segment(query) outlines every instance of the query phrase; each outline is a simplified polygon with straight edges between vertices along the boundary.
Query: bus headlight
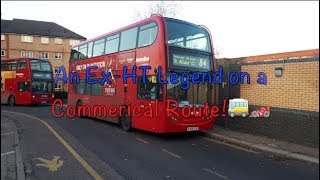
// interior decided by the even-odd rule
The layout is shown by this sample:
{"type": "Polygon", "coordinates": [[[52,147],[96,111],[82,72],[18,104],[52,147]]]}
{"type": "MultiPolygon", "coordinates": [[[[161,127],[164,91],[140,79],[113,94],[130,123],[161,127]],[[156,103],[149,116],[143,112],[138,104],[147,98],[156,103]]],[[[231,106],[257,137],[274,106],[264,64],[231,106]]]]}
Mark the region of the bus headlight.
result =
{"type": "Polygon", "coordinates": [[[52,97],[53,98],[56,96],[53,94],[52,97]]]}
{"type": "Polygon", "coordinates": [[[32,98],[35,98],[34,94],[33,96],[32,94],[32,98]]]}

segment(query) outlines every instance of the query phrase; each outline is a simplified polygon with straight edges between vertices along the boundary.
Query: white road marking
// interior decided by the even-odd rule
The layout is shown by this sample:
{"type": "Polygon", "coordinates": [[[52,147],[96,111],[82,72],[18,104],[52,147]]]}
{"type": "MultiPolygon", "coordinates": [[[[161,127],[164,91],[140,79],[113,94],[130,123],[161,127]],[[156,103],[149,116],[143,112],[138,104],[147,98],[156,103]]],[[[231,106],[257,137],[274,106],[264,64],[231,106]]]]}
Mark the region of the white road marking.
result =
{"type": "Polygon", "coordinates": [[[1,136],[12,134],[14,133],[12,132],[8,133],[1,134],[1,136]]]}
{"type": "Polygon", "coordinates": [[[182,157],[178,155],[168,151],[169,150],[164,149],[160,149],[163,151],[175,157],[181,159],[179,158],[183,158],[182,157]]]}
{"type": "Polygon", "coordinates": [[[4,126],[10,124],[8,123],[3,123],[5,124],[1,124],[1,126],[4,125],[4,126]]]}
{"type": "Polygon", "coordinates": [[[7,152],[0,155],[2,156],[14,153],[14,151],[9,151],[11,152],[7,152]]]}
{"type": "Polygon", "coordinates": [[[234,145],[227,143],[226,143],[216,140],[204,137],[205,140],[206,138],[206,140],[214,142],[225,145],[230,147],[244,151],[256,154],[260,154],[258,152],[244,148],[234,145]]]}
{"type": "Polygon", "coordinates": [[[138,140],[144,143],[148,144],[149,142],[139,138],[135,138],[138,140]]]}
{"type": "Polygon", "coordinates": [[[215,175],[221,178],[222,179],[226,180],[230,180],[231,179],[219,173],[207,168],[203,168],[202,170],[214,175],[215,175]]]}

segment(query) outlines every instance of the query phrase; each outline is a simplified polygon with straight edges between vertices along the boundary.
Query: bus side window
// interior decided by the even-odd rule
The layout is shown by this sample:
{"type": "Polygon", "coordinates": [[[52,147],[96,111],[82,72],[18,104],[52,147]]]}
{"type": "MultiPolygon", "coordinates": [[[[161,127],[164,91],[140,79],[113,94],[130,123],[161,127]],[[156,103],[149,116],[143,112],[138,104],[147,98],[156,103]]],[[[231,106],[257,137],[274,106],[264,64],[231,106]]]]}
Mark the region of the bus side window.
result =
{"type": "Polygon", "coordinates": [[[7,62],[1,62],[1,70],[8,70],[7,62]]]}
{"type": "Polygon", "coordinates": [[[24,60],[20,61],[18,61],[18,69],[24,69],[26,66],[26,61],[24,60]]]}
{"type": "Polygon", "coordinates": [[[85,44],[79,47],[79,59],[83,59],[88,58],[87,54],[88,50],[87,51],[88,44],[85,44]]]}
{"type": "Polygon", "coordinates": [[[77,56],[79,56],[79,52],[78,51],[79,47],[75,47],[71,50],[71,53],[70,57],[71,55],[70,59],[72,60],[76,60],[80,57],[77,56]]]}
{"type": "Polygon", "coordinates": [[[119,34],[114,35],[109,37],[107,37],[105,45],[105,54],[109,54],[113,53],[118,52],[119,44],[119,34]]]}
{"type": "Polygon", "coordinates": [[[18,82],[18,91],[22,92],[27,91],[31,90],[30,89],[30,82],[18,82]]]}
{"type": "Polygon", "coordinates": [[[81,79],[79,84],[75,84],[76,88],[75,87],[76,91],[75,90],[76,94],[85,94],[85,91],[86,83],[84,79],[81,79]]]}
{"type": "Polygon", "coordinates": [[[120,46],[120,51],[123,51],[132,49],[136,48],[137,32],[138,28],[136,27],[132,28],[128,30],[126,30],[122,32],[121,31],[120,46]]]}
{"type": "MultiPolygon", "coordinates": [[[[96,84],[91,85],[90,95],[97,96],[101,96],[102,94],[102,86],[98,83],[94,83],[96,84]]],[[[100,82],[103,80],[101,79],[96,79],[100,82]]]]}
{"type": "Polygon", "coordinates": [[[139,31],[138,47],[142,47],[152,45],[155,40],[157,36],[158,30],[157,24],[153,22],[152,22],[145,25],[140,26],[139,31]]]}

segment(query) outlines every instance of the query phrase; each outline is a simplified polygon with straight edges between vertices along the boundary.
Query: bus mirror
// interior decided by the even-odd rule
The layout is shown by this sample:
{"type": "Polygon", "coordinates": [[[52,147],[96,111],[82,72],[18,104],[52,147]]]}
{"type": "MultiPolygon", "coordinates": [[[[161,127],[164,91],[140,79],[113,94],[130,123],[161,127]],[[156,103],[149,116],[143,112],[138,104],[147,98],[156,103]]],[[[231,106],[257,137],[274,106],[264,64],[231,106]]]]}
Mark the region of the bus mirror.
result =
{"type": "Polygon", "coordinates": [[[153,83],[157,83],[157,79],[156,76],[152,76],[151,79],[152,84],[153,83]]]}
{"type": "Polygon", "coordinates": [[[20,92],[22,92],[22,89],[19,89],[20,92]]]}

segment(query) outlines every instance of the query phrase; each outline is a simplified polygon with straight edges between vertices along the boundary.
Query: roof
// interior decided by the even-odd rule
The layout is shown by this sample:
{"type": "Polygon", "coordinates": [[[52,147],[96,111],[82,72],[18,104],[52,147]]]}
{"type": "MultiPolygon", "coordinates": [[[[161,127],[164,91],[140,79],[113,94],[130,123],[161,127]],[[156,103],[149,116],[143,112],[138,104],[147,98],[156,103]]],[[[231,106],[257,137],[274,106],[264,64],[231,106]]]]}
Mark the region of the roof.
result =
{"type": "Polygon", "coordinates": [[[2,20],[1,18],[1,34],[10,33],[20,34],[35,35],[44,36],[57,37],[61,37],[79,39],[86,39],[86,38],[68,29],[53,22],[38,21],[32,20],[19,19],[7,20],[2,20]]]}

